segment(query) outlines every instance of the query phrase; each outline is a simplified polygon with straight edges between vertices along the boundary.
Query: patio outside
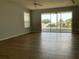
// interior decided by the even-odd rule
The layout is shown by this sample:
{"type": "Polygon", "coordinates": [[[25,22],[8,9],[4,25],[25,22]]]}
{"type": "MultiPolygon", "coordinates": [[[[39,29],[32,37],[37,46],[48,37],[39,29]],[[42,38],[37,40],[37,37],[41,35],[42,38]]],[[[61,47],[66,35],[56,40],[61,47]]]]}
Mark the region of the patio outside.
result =
{"type": "Polygon", "coordinates": [[[58,14],[58,19],[56,18],[57,14],[50,14],[52,15],[49,14],[45,15],[47,14],[43,14],[42,16],[42,18],[43,16],[41,25],[42,27],[42,31],[45,32],[51,32],[49,31],[54,32],[66,32],[64,33],[68,32],[72,32],[72,13],[70,12],[71,13],[65,12],[67,13],[58,14]],[[49,17],[50,16],[52,17],[49,17]],[[46,18],[47,17],[49,18],[46,18]]]}

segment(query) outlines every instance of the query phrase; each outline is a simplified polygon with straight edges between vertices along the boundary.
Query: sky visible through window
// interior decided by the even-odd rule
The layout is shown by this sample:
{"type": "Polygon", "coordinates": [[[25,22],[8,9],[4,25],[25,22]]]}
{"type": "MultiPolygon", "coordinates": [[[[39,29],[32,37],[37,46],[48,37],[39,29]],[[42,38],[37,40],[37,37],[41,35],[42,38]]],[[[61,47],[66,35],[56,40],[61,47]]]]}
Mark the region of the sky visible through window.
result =
{"type": "Polygon", "coordinates": [[[45,13],[41,15],[41,18],[43,21],[45,19],[51,20],[51,22],[56,22],[57,21],[57,16],[59,21],[60,20],[60,17],[64,22],[65,20],[70,19],[72,18],[72,12],[63,12],[63,13],[57,13],[57,14],[56,13],[45,13]],[[58,15],[58,16],[57,15],[58,15]]]}

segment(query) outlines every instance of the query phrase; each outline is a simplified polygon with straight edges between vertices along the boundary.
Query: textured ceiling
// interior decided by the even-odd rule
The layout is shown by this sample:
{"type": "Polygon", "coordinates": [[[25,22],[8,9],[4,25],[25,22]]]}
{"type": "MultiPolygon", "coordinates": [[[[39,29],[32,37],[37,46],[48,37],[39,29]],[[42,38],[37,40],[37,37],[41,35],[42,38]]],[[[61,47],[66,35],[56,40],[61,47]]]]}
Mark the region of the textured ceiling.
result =
{"type": "Polygon", "coordinates": [[[38,9],[42,9],[53,8],[61,7],[70,6],[79,5],[79,0],[74,0],[75,2],[75,4],[73,4],[71,0],[39,0],[39,3],[43,5],[44,6],[38,6],[35,8],[33,3],[35,2],[32,0],[12,0],[10,1],[14,1],[20,4],[26,8],[28,8],[32,10],[38,9]]]}

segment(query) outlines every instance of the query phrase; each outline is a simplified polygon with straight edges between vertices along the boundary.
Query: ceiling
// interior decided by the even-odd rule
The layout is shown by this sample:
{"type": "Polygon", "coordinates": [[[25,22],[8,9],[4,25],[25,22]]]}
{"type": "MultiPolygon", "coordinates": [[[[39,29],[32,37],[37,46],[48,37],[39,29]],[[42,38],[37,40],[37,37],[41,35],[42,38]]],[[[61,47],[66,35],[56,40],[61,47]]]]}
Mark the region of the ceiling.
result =
{"type": "Polygon", "coordinates": [[[33,5],[34,1],[35,0],[12,0],[10,1],[14,1],[20,4],[26,8],[28,8],[32,10],[41,9],[53,8],[62,7],[70,6],[79,5],[79,0],[74,0],[75,2],[75,4],[73,4],[71,0],[39,0],[39,3],[43,5],[44,6],[40,6],[34,7],[34,3],[33,5]]]}

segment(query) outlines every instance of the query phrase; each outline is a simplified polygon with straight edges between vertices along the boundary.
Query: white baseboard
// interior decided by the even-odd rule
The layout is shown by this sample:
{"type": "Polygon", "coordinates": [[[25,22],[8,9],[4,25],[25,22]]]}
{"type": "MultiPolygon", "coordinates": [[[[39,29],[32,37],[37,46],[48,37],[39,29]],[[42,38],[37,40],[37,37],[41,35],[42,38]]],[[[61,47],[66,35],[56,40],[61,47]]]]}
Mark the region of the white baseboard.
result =
{"type": "Polygon", "coordinates": [[[15,35],[10,36],[5,38],[0,39],[0,41],[7,40],[11,38],[17,37],[22,35],[30,33],[30,32],[26,33],[23,33],[15,35]]]}

